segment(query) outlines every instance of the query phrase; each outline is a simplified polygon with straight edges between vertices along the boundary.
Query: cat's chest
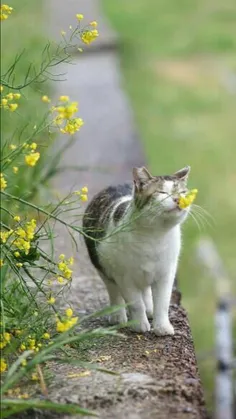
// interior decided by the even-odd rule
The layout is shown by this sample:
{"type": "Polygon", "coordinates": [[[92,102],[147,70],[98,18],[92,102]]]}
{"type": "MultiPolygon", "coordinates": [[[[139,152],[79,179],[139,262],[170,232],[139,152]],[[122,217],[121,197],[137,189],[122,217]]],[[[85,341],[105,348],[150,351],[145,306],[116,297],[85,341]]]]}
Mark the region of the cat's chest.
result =
{"type": "Polygon", "coordinates": [[[171,234],[164,236],[154,232],[150,234],[142,234],[139,232],[125,232],[115,236],[102,244],[100,250],[101,250],[100,255],[105,265],[112,270],[122,275],[126,272],[138,276],[142,273],[142,275],[149,277],[164,269],[167,264],[171,263],[171,259],[176,258],[179,252],[180,244],[180,232],[176,231],[171,234]]]}

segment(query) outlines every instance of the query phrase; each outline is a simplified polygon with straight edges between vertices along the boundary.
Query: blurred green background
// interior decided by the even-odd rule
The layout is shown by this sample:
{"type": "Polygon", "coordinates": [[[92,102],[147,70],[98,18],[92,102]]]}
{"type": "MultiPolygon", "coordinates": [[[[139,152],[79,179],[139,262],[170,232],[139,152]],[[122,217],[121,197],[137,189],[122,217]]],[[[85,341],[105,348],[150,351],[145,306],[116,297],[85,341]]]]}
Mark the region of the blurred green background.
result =
{"type": "MultiPolygon", "coordinates": [[[[214,283],[201,268],[195,260],[195,243],[201,235],[209,235],[214,239],[231,278],[235,277],[236,265],[235,251],[236,223],[236,195],[235,191],[236,177],[236,117],[236,0],[198,0],[192,1],[158,0],[102,0],[105,13],[120,36],[120,54],[124,84],[133,108],[136,124],[140,132],[147,158],[149,168],[155,174],[170,173],[188,164],[192,167],[189,186],[200,189],[197,203],[209,212],[214,221],[208,217],[200,223],[199,228],[191,217],[184,227],[183,240],[183,249],[179,271],[179,282],[183,297],[183,304],[188,312],[199,362],[200,371],[208,404],[212,403],[215,363],[213,354],[214,344],[214,315],[216,300],[214,283]]],[[[27,58],[19,63],[18,72],[19,81],[23,79],[30,61],[38,62],[45,44],[44,32],[41,28],[42,14],[42,0],[21,0],[20,5],[21,13],[13,13],[2,32],[3,46],[2,68],[7,69],[23,44],[28,51],[27,58]],[[37,15],[38,26],[34,24],[37,15]]],[[[5,140],[15,143],[19,138],[19,132],[26,129],[20,141],[25,141],[24,136],[32,127],[44,114],[45,106],[41,101],[41,95],[51,93],[36,86],[32,87],[29,96],[27,90],[18,114],[10,115],[5,119],[3,129],[5,140]],[[21,116],[27,115],[27,120],[21,116]]],[[[20,192],[28,191],[32,179],[20,173],[20,192]]],[[[34,177],[41,172],[41,164],[35,168],[34,177]]],[[[11,5],[17,10],[19,6],[17,0],[12,0],[11,5]]],[[[233,292],[236,287],[232,281],[233,292]]],[[[13,183],[16,178],[12,175],[13,183]]]]}
{"type": "Polygon", "coordinates": [[[170,173],[186,165],[191,165],[190,186],[199,189],[197,203],[209,212],[213,220],[208,217],[199,228],[191,217],[184,227],[183,248],[179,272],[179,282],[183,297],[183,304],[188,312],[208,405],[212,404],[215,362],[213,354],[214,344],[214,313],[216,300],[214,283],[195,261],[195,244],[200,235],[210,235],[214,240],[230,275],[234,279],[236,268],[235,250],[236,246],[236,195],[235,191],[236,175],[236,126],[235,122],[236,110],[236,5],[235,0],[216,1],[208,0],[167,0],[151,0],[119,1],[103,0],[104,10],[112,25],[119,35],[121,43],[120,54],[124,80],[124,86],[129,96],[134,112],[136,124],[140,131],[150,170],[155,174],[163,174],[170,173]]]}

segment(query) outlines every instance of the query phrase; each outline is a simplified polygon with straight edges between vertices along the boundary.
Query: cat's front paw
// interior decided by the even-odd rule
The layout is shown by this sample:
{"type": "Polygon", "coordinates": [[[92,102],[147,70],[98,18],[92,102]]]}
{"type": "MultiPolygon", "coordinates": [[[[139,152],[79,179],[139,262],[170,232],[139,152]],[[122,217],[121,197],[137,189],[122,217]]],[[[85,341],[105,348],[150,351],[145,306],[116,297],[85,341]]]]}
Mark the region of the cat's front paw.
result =
{"type": "Polygon", "coordinates": [[[174,329],[171,323],[169,321],[168,323],[162,324],[160,324],[154,325],[154,333],[158,336],[174,335],[174,329]]]}
{"type": "Polygon", "coordinates": [[[150,325],[150,324],[147,319],[144,319],[140,321],[135,323],[131,326],[131,329],[135,332],[140,333],[144,333],[150,331],[151,326],[150,325]]]}

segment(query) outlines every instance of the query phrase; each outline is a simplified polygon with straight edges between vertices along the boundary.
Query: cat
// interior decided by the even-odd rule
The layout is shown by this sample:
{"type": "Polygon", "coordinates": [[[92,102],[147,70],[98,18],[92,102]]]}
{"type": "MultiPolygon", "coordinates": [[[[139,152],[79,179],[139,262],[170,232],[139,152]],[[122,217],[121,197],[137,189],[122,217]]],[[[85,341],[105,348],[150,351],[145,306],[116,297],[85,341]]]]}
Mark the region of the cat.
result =
{"type": "Polygon", "coordinates": [[[85,241],[90,258],[105,284],[108,292],[111,306],[116,305],[124,305],[121,309],[110,316],[110,324],[127,323],[126,302],[132,320],[131,327],[135,332],[144,333],[150,330],[150,324],[148,319],[153,319],[153,329],[155,334],[159,336],[174,334],[174,329],[169,320],[169,308],[173,284],[175,278],[181,246],[181,236],[180,225],[185,221],[191,206],[182,209],[178,205],[178,198],[188,193],[187,181],[191,167],[187,166],[171,175],[165,176],[152,176],[146,168],[142,167],[133,169],[133,183],[109,187],[103,190],[94,197],[88,206],[83,218],[83,227],[85,235],[85,241]]]}

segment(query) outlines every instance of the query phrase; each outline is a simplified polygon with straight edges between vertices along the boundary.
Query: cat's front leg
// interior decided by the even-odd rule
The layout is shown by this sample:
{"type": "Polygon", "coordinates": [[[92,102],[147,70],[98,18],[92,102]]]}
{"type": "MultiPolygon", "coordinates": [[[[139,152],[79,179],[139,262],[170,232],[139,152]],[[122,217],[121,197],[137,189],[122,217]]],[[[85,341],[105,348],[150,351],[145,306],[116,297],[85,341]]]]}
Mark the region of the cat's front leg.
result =
{"type": "Polygon", "coordinates": [[[141,290],[132,287],[128,288],[123,288],[122,292],[123,296],[123,297],[128,305],[128,309],[130,314],[131,321],[135,322],[131,325],[131,329],[136,332],[140,333],[144,333],[148,331],[150,331],[150,324],[147,317],[145,304],[144,303],[141,290]]]}
{"type": "Polygon", "coordinates": [[[169,320],[169,309],[171,297],[175,274],[175,269],[166,276],[161,278],[159,278],[153,282],[152,287],[153,301],[154,307],[153,320],[153,324],[154,332],[157,336],[174,335],[174,329],[172,325],[169,320]]]}

